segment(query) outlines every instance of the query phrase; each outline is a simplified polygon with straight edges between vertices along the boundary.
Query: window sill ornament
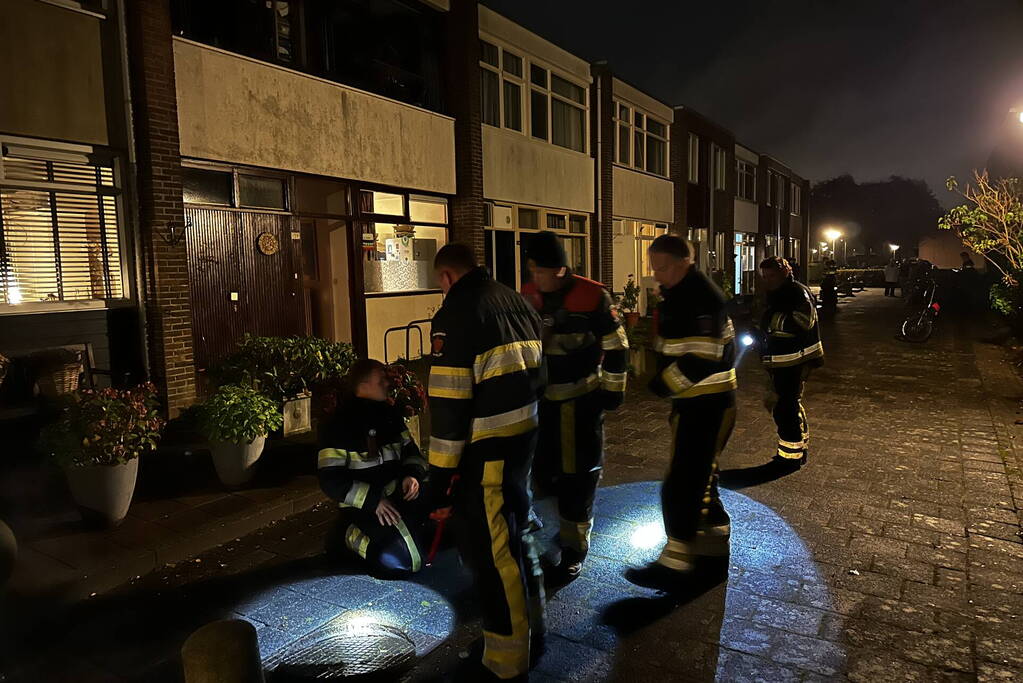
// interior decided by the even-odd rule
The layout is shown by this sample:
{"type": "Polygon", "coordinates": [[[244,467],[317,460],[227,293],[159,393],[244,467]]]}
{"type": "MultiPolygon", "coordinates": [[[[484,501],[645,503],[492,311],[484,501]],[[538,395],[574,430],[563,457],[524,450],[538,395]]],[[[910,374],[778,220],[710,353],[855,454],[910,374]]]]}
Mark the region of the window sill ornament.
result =
{"type": "Polygon", "coordinates": [[[257,246],[260,252],[265,255],[271,255],[275,254],[279,251],[280,247],[279,241],[275,235],[269,232],[262,232],[257,238],[257,246]]]}

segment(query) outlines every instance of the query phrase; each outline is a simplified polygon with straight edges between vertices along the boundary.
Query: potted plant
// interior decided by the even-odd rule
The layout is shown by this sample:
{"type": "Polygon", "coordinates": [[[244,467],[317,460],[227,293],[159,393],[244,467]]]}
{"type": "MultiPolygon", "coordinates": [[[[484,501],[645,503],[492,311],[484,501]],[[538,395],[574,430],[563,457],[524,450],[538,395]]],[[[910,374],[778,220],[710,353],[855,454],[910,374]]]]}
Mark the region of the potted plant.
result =
{"type": "Polygon", "coordinates": [[[267,434],[282,427],[283,417],[279,405],[254,388],[241,385],[224,385],[198,408],[200,428],[210,443],[214,466],[222,483],[231,488],[242,486],[250,480],[254,472],[254,466],[263,452],[267,434]]]}
{"type": "Polygon", "coordinates": [[[112,526],[121,522],[126,515],[132,499],[137,476],[138,457],[156,448],[164,422],[159,415],[155,387],[150,383],[131,389],[80,390],[68,398],[58,420],[43,429],[40,439],[41,449],[53,456],[64,469],[72,495],[87,522],[99,522],[112,526]]]}
{"type": "Polygon", "coordinates": [[[417,445],[422,445],[421,424],[420,416],[425,410],[427,402],[425,389],[414,373],[401,363],[387,364],[385,371],[389,383],[390,391],[389,402],[399,408],[417,445]]]}
{"type": "Polygon", "coordinates": [[[624,315],[626,323],[626,327],[630,329],[635,326],[640,316],[638,310],[640,289],[634,278],[634,274],[629,274],[622,294],[618,297],[617,302],[618,308],[624,315]]]}
{"type": "Polygon", "coordinates": [[[284,417],[284,435],[289,435],[311,430],[311,396],[319,393],[328,397],[337,387],[356,359],[352,345],[345,343],[333,342],[315,337],[260,337],[246,335],[238,345],[238,349],[224,360],[215,373],[217,384],[236,384],[250,386],[257,389],[279,405],[284,417]]]}

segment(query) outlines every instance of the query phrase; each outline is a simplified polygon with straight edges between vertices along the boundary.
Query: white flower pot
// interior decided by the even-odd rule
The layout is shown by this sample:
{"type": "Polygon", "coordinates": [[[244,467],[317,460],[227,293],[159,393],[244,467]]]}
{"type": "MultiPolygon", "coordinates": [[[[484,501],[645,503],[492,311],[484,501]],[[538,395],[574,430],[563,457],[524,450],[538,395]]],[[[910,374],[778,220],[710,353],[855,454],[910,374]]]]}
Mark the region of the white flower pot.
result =
{"type": "Polygon", "coordinates": [[[266,435],[255,438],[252,442],[240,444],[228,442],[218,442],[211,445],[211,451],[215,467],[219,478],[224,485],[233,488],[242,486],[250,481],[254,473],[254,466],[261,456],[265,446],[266,435]]]}
{"type": "Polygon", "coordinates": [[[138,458],[134,458],[126,463],[114,465],[71,466],[64,469],[73,498],[78,506],[85,522],[98,522],[107,526],[115,526],[123,520],[127,513],[133,496],[138,470],[138,458]]]}

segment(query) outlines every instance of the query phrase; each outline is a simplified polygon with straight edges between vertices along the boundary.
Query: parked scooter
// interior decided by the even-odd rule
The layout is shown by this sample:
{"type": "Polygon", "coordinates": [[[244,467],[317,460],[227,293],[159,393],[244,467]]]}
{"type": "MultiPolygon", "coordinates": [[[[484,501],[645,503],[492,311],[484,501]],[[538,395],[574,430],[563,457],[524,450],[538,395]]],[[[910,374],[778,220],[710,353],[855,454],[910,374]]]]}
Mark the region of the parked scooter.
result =
{"type": "Polygon", "coordinates": [[[829,268],[822,279],[820,289],[819,299],[822,311],[828,313],[833,313],[837,311],[838,293],[838,285],[837,276],[834,270],[829,268]]]}
{"type": "Polygon", "coordinates": [[[927,341],[933,332],[935,321],[941,309],[940,303],[936,300],[937,284],[929,272],[916,282],[916,287],[912,299],[915,303],[913,311],[903,322],[901,328],[901,339],[908,342],[921,343],[927,341]]]}

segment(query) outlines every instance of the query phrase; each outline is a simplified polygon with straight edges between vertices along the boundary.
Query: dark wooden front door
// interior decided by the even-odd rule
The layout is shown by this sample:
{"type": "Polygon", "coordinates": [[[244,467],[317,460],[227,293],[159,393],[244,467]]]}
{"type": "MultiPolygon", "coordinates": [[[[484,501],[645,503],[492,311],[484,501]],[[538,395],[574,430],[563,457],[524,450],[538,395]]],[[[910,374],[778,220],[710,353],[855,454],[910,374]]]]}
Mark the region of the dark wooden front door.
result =
{"type": "Polygon", "coordinates": [[[261,335],[285,336],[305,333],[304,311],[300,296],[301,280],[299,262],[292,239],[293,218],[287,215],[246,212],[190,207],[185,209],[188,221],[187,244],[196,369],[205,371],[232,350],[236,342],[246,333],[261,335]]]}

